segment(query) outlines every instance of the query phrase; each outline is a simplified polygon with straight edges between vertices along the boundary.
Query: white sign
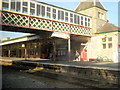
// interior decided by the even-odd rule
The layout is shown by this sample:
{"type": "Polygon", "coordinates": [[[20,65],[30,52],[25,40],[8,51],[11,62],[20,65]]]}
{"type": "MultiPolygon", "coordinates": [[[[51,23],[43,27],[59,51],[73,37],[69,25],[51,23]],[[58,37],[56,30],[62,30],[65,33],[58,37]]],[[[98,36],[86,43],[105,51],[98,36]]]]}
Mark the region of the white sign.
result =
{"type": "Polygon", "coordinates": [[[70,35],[65,33],[55,32],[53,32],[51,36],[52,37],[56,37],[60,38],[69,39],[70,37],[70,35]]]}

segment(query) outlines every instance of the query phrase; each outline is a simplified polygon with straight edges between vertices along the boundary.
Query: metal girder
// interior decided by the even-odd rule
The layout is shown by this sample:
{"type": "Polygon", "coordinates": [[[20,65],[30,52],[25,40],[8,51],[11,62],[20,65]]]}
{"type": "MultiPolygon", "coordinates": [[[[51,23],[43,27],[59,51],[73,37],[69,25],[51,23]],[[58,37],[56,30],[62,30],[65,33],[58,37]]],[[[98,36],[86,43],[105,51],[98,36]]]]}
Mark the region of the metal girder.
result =
{"type": "Polygon", "coordinates": [[[0,23],[1,25],[10,26],[17,27],[26,28],[33,29],[42,30],[56,32],[60,32],[70,34],[78,35],[91,36],[91,28],[85,27],[78,25],[76,25],[68,23],[57,21],[47,19],[43,18],[30,16],[26,15],[23,15],[18,13],[14,13],[2,11],[1,12],[2,19],[0,23]]]}

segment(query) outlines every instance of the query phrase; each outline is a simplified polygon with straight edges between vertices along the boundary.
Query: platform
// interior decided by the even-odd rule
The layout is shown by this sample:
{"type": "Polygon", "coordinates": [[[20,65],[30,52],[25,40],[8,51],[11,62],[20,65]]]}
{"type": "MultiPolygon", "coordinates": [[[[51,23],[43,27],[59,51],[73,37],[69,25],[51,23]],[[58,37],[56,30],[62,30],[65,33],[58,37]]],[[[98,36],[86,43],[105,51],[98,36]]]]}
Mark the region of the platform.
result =
{"type": "Polygon", "coordinates": [[[107,62],[94,62],[84,61],[86,62],[82,61],[53,61],[49,59],[45,59],[35,58],[28,58],[30,59],[26,58],[27,59],[23,58],[14,58],[4,57],[0,57],[0,61],[7,62],[12,62],[16,61],[25,62],[30,63],[28,62],[33,63],[37,63],[46,64],[55,65],[68,66],[79,67],[88,68],[103,69],[115,70],[119,70],[120,66],[120,64],[119,63],[107,62]]]}

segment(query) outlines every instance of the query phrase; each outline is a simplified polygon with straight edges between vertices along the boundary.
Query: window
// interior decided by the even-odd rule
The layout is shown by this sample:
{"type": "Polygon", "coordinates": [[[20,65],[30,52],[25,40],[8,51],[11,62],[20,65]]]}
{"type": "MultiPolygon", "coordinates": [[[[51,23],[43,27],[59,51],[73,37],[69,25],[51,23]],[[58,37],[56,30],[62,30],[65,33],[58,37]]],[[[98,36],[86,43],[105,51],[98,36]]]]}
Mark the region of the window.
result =
{"type": "Polygon", "coordinates": [[[56,9],[53,9],[53,13],[52,11],[53,15],[53,19],[56,19],[56,9]]]}
{"type": "Polygon", "coordinates": [[[83,25],[83,16],[81,16],[81,25],[83,25]]]}
{"type": "Polygon", "coordinates": [[[77,21],[77,17],[78,16],[74,15],[74,22],[76,25],[77,21]]]}
{"type": "Polygon", "coordinates": [[[112,48],[112,43],[108,43],[108,48],[112,48]]]}
{"type": "Polygon", "coordinates": [[[8,10],[9,8],[9,0],[3,0],[2,3],[2,8],[8,10]]]}
{"type": "Polygon", "coordinates": [[[16,4],[15,0],[11,0],[11,10],[14,11],[15,11],[15,8],[16,4]]]}
{"type": "Polygon", "coordinates": [[[88,27],[90,27],[90,19],[88,17],[88,27]]]}
{"type": "Polygon", "coordinates": [[[37,5],[37,16],[40,16],[41,14],[41,5],[37,5]]]}
{"type": "Polygon", "coordinates": [[[77,16],[77,24],[80,24],[80,18],[81,17],[77,16]]]}
{"type": "Polygon", "coordinates": [[[108,41],[112,41],[112,37],[110,37],[109,36],[108,41]]]}
{"type": "Polygon", "coordinates": [[[68,21],[68,12],[65,12],[65,21],[68,21]]]}
{"type": "Polygon", "coordinates": [[[21,3],[22,2],[18,1],[16,3],[16,10],[17,12],[21,12],[21,3]]]}
{"type": "Polygon", "coordinates": [[[100,12],[98,12],[98,18],[100,18],[101,14],[100,16],[100,12]]]}
{"type": "Polygon", "coordinates": [[[106,37],[104,38],[102,38],[102,42],[106,42],[106,37]]]}
{"type": "Polygon", "coordinates": [[[104,19],[104,14],[100,12],[98,12],[98,18],[103,19],[104,19]]]}
{"type": "Polygon", "coordinates": [[[110,48],[112,48],[112,37],[106,37],[102,38],[102,43],[103,41],[102,46],[103,44],[103,49],[110,48]]]}
{"type": "Polygon", "coordinates": [[[70,14],[70,22],[73,23],[73,14],[70,14]]]}
{"type": "Polygon", "coordinates": [[[45,6],[43,6],[41,7],[42,11],[41,15],[44,17],[45,15],[45,6]]]}
{"type": "Polygon", "coordinates": [[[64,11],[61,11],[61,19],[64,20],[64,11]]]}
{"type": "Polygon", "coordinates": [[[103,49],[106,49],[106,44],[103,44],[103,49]]]}
{"type": "Polygon", "coordinates": [[[58,10],[58,20],[64,20],[64,11],[62,11],[58,10]]]}
{"type": "Polygon", "coordinates": [[[58,10],[58,20],[60,20],[60,10],[58,10]]]}
{"type": "Polygon", "coordinates": [[[87,18],[85,18],[85,26],[87,26],[87,18]]]}
{"type": "Polygon", "coordinates": [[[30,3],[30,15],[35,15],[35,4],[31,2],[30,3]]]}
{"type": "Polygon", "coordinates": [[[22,5],[23,5],[22,8],[23,8],[22,12],[24,13],[28,13],[28,2],[23,2],[22,5]]]}
{"type": "Polygon", "coordinates": [[[51,8],[49,7],[47,7],[47,17],[50,18],[51,18],[51,8]]]}
{"type": "Polygon", "coordinates": [[[104,15],[105,14],[101,13],[101,19],[104,19],[104,15]]]}

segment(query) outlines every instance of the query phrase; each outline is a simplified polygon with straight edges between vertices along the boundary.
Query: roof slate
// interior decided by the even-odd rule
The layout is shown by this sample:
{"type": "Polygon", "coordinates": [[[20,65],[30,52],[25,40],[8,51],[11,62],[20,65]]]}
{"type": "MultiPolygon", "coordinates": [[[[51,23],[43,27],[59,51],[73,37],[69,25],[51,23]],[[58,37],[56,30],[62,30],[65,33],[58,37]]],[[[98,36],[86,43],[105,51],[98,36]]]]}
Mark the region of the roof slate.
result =
{"type": "Polygon", "coordinates": [[[110,23],[106,23],[104,26],[99,29],[96,33],[107,32],[111,31],[115,31],[120,30],[120,27],[115,26],[115,25],[110,23]]]}
{"type": "Polygon", "coordinates": [[[87,9],[93,7],[97,7],[107,11],[104,7],[99,0],[95,0],[95,2],[94,4],[94,0],[85,0],[83,1],[79,4],[75,10],[76,12],[80,12],[79,11],[87,9]]]}

